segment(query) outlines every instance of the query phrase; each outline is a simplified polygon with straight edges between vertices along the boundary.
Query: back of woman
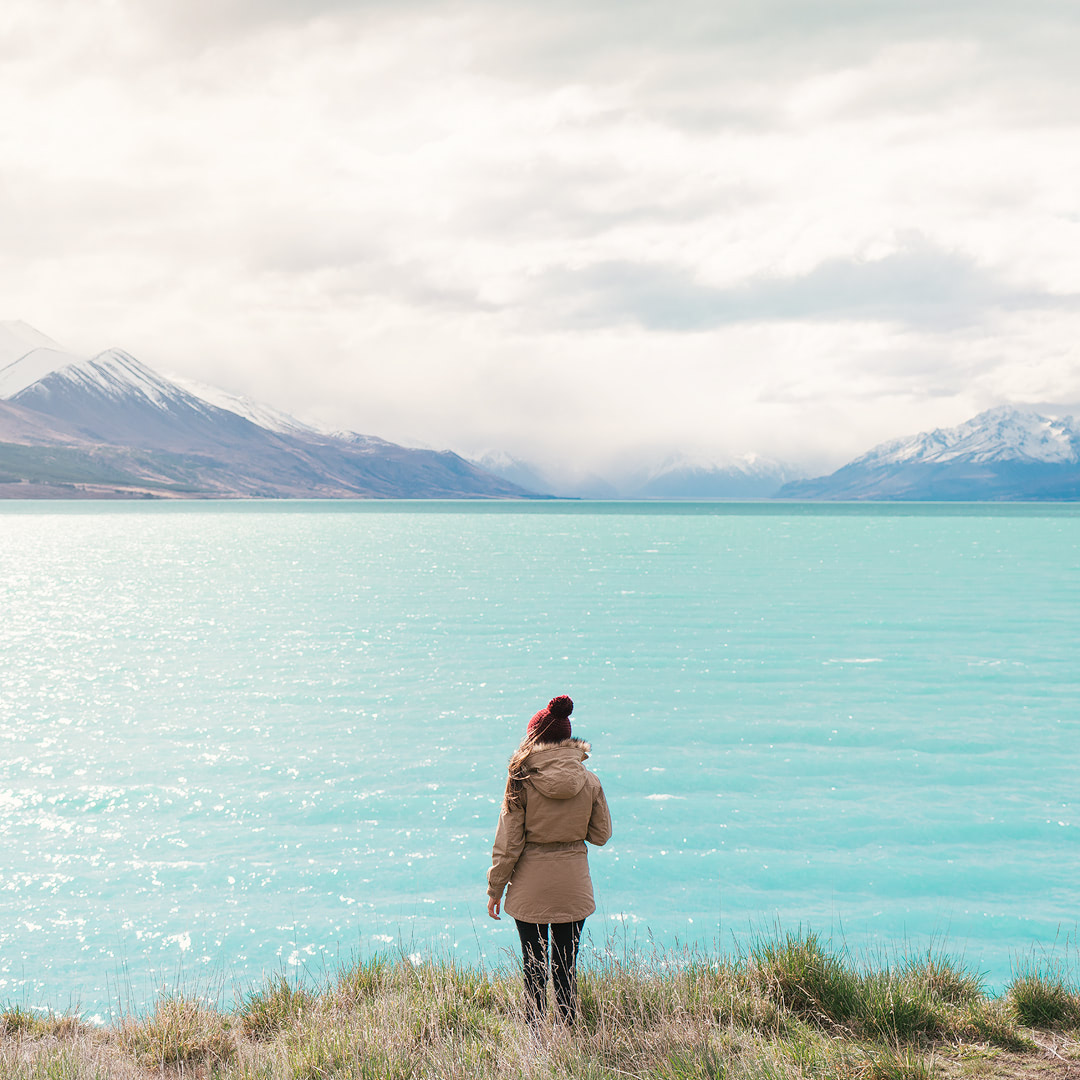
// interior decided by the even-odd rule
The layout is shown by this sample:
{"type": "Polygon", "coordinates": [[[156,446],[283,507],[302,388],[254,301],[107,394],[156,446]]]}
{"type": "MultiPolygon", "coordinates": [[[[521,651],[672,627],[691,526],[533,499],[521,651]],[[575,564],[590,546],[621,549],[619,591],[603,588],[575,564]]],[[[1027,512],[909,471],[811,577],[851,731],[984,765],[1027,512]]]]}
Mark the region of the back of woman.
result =
{"type": "Polygon", "coordinates": [[[531,719],[524,741],[511,759],[507,784],[493,848],[492,866],[488,874],[488,912],[498,920],[500,906],[515,919],[522,942],[528,1017],[534,1024],[543,1016],[546,993],[549,927],[553,944],[552,969],[559,1020],[571,1024],[575,1018],[576,957],[583,921],[596,910],[585,844],[603,845],[611,835],[610,815],[599,778],[583,766],[591,749],[588,743],[571,735],[570,718],[574,703],[564,695],[555,698],[531,719]]]}

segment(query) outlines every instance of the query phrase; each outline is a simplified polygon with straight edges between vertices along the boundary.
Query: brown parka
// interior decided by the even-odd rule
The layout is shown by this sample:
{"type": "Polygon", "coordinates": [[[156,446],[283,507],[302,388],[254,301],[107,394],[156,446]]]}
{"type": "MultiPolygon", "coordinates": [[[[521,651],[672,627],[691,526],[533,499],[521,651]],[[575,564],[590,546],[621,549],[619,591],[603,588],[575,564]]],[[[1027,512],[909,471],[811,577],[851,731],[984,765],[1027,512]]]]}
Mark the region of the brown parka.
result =
{"type": "Polygon", "coordinates": [[[560,923],[581,920],[596,911],[585,844],[604,845],[611,835],[610,814],[599,778],[583,766],[592,747],[582,739],[572,738],[556,743],[538,743],[523,763],[524,778],[515,804],[504,801],[496,832],[488,881],[488,895],[497,902],[507,888],[503,910],[513,918],[532,923],[560,923]]]}

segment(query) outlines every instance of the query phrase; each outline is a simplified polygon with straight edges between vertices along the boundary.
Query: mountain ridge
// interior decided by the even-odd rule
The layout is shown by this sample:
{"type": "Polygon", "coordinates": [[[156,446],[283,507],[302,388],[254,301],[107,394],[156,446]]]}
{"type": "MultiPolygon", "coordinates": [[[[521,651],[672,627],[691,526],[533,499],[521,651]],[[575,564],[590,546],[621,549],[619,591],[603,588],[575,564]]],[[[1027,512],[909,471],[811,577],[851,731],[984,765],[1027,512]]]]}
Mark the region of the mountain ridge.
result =
{"type": "Polygon", "coordinates": [[[432,498],[767,499],[921,501],[1080,500],[1080,422],[1056,406],[999,405],[952,427],[886,440],[826,476],[807,477],[795,466],[750,453],[724,462],[677,453],[649,468],[628,469],[608,478],[574,466],[556,471],[494,451],[470,460],[453,452],[401,446],[372,435],[322,429],[260,402],[185,379],[169,379],[119,347],[81,358],[25,322],[0,322],[0,497],[105,497],[432,498]]]}
{"type": "Polygon", "coordinates": [[[1080,496],[1080,424],[1071,416],[1055,416],[1017,405],[1003,405],[987,410],[952,428],[943,428],[883,442],[828,475],[791,482],[780,489],[777,498],[841,500],[934,501],[1074,500],[1080,496]]]}
{"type": "Polygon", "coordinates": [[[804,475],[798,467],[751,453],[721,462],[705,457],[682,454],[670,455],[652,467],[626,471],[612,478],[581,470],[550,470],[534,463],[515,458],[503,451],[489,451],[471,460],[485,469],[512,481],[561,498],[579,498],[601,500],[688,500],[759,499],[771,497],[790,479],[804,475]]]}
{"type": "Polygon", "coordinates": [[[403,447],[368,435],[323,433],[273,409],[277,422],[270,428],[232,409],[222,408],[165,377],[121,349],[110,349],[91,357],[76,357],[24,323],[0,325],[0,497],[77,497],[454,498],[530,498],[536,494],[479,469],[456,454],[403,447]]]}
{"type": "Polygon", "coordinates": [[[928,462],[942,462],[964,459],[977,462],[1010,460],[1051,463],[1075,463],[1080,461],[1080,430],[1072,416],[1053,417],[1011,405],[1003,405],[987,410],[952,428],[940,428],[880,444],[849,464],[928,462]]]}

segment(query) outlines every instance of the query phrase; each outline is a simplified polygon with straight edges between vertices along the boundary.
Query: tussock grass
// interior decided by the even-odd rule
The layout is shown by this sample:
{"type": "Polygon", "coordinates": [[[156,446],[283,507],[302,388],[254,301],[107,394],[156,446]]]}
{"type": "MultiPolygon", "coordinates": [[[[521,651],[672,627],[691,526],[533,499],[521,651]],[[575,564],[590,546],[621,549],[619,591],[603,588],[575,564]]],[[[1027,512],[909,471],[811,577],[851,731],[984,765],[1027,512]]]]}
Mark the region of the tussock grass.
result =
{"type": "Polygon", "coordinates": [[[1075,986],[1070,986],[1060,966],[1048,960],[1040,961],[1027,959],[1017,964],[1017,971],[1009,990],[1008,996],[1020,1022],[1031,1027],[1055,1029],[1080,1029],[1080,994],[1075,986]]]}
{"type": "Polygon", "coordinates": [[[213,1064],[227,1062],[237,1056],[237,1044],[228,1018],[197,1000],[177,995],[161,998],[151,1014],[143,1020],[128,1017],[119,1030],[119,1041],[137,1063],[148,1066],[191,1065],[205,1062],[213,1064]]]}
{"type": "Polygon", "coordinates": [[[0,1009],[0,1077],[13,1080],[133,1080],[152,1076],[203,1077],[210,1080],[392,1080],[429,1077],[489,1080],[616,1080],[620,1078],[675,1080],[924,1080],[969,1071],[973,1053],[991,1063],[986,1076],[1035,1077],[1044,1064],[1033,1039],[1052,1031],[1056,1055],[1080,1058],[1080,1048],[1065,1034],[1077,1026],[1079,998],[1062,975],[1047,969],[1024,969],[1002,997],[988,996],[977,975],[946,956],[929,954],[862,966],[812,932],[781,933],[757,939],[743,955],[722,961],[692,952],[641,957],[608,951],[583,960],[578,1024],[530,1027],[524,1016],[520,972],[484,971],[447,961],[416,964],[405,957],[356,959],[314,985],[275,974],[225,1008],[177,993],[162,998],[146,1016],[125,1018],[111,1028],[92,1028],[71,1017],[44,1017],[15,1005],[0,1009]],[[995,1056],[1007,1071],[993,1072],[995,1056]]]}
{"type": "Polygon", "coordinates": [[[253,1040],[269,1039],[286,1026],[298,1022],[306,1009],[312,1006],[312,995],[305,988],[292,984],[283,973],[268,979],[263,987],[246,995],[236,1011],[236,1019],[241,1033],[253,1040]]]}
{"type": "Polygon", "coordinates": [[[975,1003],[984,998],[984,985],[982,977],[977,973],[967,970],[952,958],[944,954],[935,956],[931,951],[924,956],[909,958],[906,963],[907,975],[917,984],[938,1000],[949,1005],[961,1006],[975,1003]]]}
{"type": "Polygon", "coordinates": [[[50,1012],[44,1016],[17,1004],[12,1004],[0,1008],[0,1038],[11,1040],[32,1037],[54,1037],[63,1038],[70,1037],[78,1032],[82,1026],[77,1016],[71,1013],[57,1014],[50,1012]]]}
{"type": "Polygon", "coordinates": [[[772,998],[785,1010],[796,1016],[844,1025],[859,1008],[861,988],[859,977],[843,955],[835,953],[825,947],[816,934],[809,932],[759,938],[750,946],[751,976],[760,991],[772,998]]]}
{"type": "Polygon", "coordinates": [[[14,1004],[6,1007],[0,1014],[0,1036],[8,1038],[38,1034],[42,1033],[45,1026],[43,1020],[19,1004],[14,1004]]]}

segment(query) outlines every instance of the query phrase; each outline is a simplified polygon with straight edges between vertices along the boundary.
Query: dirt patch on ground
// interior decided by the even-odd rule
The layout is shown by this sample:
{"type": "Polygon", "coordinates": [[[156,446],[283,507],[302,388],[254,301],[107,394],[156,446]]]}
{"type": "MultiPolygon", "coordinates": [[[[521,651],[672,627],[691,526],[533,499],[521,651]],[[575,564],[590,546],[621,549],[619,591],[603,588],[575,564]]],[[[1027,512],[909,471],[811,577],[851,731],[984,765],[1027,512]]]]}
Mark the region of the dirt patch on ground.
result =
{"type": "Polygon", "coordinates": [[[979,1044],[963,1044],[956,1047],[940,1048],[934,1055],[935,1070],[940,1076],[949,1080],[1080,1080],[1080,1043],[1076,1039],[1045,1032],[1030,1032],[1029,1036],[1039,1049],[1033,1052],[1020,1053],[1003,1050],[979,1044]]]}

